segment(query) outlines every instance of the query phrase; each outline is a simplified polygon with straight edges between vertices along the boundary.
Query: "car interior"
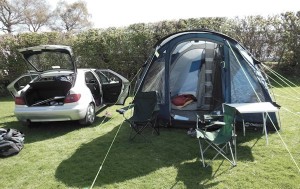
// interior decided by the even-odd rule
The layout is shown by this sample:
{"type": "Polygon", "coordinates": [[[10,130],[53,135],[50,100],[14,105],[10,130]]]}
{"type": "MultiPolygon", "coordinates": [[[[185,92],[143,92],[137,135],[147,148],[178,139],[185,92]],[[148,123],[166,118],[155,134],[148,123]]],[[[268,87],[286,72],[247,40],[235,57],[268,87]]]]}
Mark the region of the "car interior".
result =
{"type": "Polygon", "coordinates": [[[96,72],[100,79],[101,85],[102,85],[103,97],[104,103],[115,103],[118,99],[121,92],[122,86],[122,81],[116,76],[109,72],[96,70],[96,72]]]}
{"type": "Polygon", "coordinates": [[[102,104],[102,100],[101,96],[102,97],[101,93],[100,86],[96,78],[92,72],[87,72],[85,75],[85,81],[87,86],[90,90],[92,94],[96,104],[96,106],[100,106],[102,104]]]}

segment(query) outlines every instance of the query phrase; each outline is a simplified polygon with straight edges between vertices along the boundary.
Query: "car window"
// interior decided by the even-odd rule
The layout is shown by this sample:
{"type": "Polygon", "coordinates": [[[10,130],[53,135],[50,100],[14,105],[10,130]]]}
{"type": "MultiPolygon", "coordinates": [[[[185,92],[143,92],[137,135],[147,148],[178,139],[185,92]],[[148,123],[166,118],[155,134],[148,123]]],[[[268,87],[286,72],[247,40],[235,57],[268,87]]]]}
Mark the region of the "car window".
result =
{"type": "Polygon", "coordinates": [[[102,77],[104,82],[107,83],[120,83],[120,78],[118,77],[114,74],[108,71],[103,70],[103,72],[101,69],[101,72],[97,72],[97,73],[100,78],[102,77]]]}
{"type": "Polygon", "coordinates": [[[92,83],[97,81],[97,80],[93,73],[89,72],[86,72],[85,77],[85,82],[88,83],[92,83]]]}
{"type": "Polygon", "coordinates": [[[98,76],[100,79],[101,84],[104,84],[109,83],[109,79],[101,72],[98,71],[96,72],[98,76]]]}
{"type": "Polygon", "coordinates": [[[102,84],[103,83],[109,83],[108,77],[107,79],[103,74],[98,74],[100,78],[102,84]]]}
{"type": "Polygon", "coordinates": [[[68,53],[52,51],[44,51],[46,52],[36,53],[38,54],[33,54],[27,57],[27,60],[36,68],[40,71],[50,70],[57,69],[73,69],[73,66],[71,57],[68,53]]]}

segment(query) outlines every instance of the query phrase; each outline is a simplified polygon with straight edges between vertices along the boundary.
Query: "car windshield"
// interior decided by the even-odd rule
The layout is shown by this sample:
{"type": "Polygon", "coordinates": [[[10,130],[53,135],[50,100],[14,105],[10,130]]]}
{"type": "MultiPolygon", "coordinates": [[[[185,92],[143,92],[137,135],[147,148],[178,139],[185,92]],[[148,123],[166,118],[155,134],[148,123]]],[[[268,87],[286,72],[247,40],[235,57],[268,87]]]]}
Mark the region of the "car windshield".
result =
{"type": "Polygon", "coordinates": [[[68,53],[55,51],[43,51],[41,52],[32,54],[26,58],[38,71],[52,70],[55,69],[64,69],[73,70],[74,68],[72,62],[71,56],[68,53]]]}

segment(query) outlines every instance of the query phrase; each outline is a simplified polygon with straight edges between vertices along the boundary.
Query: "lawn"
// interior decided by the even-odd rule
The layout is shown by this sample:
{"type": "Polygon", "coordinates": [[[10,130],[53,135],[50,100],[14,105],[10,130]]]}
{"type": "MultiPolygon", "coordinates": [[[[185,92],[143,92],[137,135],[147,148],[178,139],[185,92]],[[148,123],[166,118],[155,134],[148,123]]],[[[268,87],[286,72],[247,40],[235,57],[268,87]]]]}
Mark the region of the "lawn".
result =
{"type": "MultiPolygon", "coordinates": [[[[0,98],[0,128],[14,128],[25,132],[25,147],[18,155],[0,159],[1,165],[0,188],[87,188],[91,186],[101,164],[102,168],[95,183],[93,188],[192,188],[300,188],[300,173],[276,131],[269,134],[269,145],[266,145],[266,140],[261,131],[247,130],[245,136],[239,132],[237,139],[238,165],[232,168],[229,162],[225,161],[220,157],[213,161],[210,167],[203,168],[199,160],[198,141],[187,135],[185,129],[174,129],[162,128],[160,136],[152,136],[148,134],[152,142],[148,143],[138,138],[133,142],[128,141],[130,129],[126,123],[122,124],[123,118],[115,113],[115,109],[120,108],[120,106],[111,107],[98,114],[96,122],[92,126],[83,127],[75,122],[59,123],[44,123],[38,124],[31,128],[21,126],[17,121],[13,113],[14,102],[9,98],[0,98]],[[115,140],[107,156],[106,161],[102,164],[104,158],[115,136],[115,140]],[[105,112],[112,114],[110,118],[105,118],[105,112]]],[[[289,99],[285,98],[288,91],[292,91],[287,88],[277,88],[273,90],[279,94],[276,101],[283,106],[280,111],[281,129],[280,134],[296,162],[300,167],[300,131],[299,124],[300,118],[299,93],[292,93],[296,97],[289,99]],[[291,115],[287,110],[296,113],[291,115]],[[298,97],[298,101],[293,99],[298,97]]],[[[300,91],[299,87],[293,89],[300,91]]]]}

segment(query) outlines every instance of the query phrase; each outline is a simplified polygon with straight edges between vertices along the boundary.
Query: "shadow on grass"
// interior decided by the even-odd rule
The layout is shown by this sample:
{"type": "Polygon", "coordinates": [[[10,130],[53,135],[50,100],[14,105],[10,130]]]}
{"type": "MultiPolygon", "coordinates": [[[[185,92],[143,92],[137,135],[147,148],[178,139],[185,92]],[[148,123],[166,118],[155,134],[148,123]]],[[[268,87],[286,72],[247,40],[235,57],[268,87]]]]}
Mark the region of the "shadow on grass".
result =
{"type": "Polygon", "coordinates": [[[0,98],[0,102],[13,102],[14,100],[15,99],[11,96],[10,95],[6,96],[1,96],[0,98]]]}
{"type": "MultiPolygon", "coordinates": [[[[32,143],[62,136],[67,133],[86,127],[81,125],[76,121],[52,122],[45,122],[33,123],[29,126],[23,126],[20,122],[16,121],[12,121],[10,122],[3,123],[4,126],[1,128],[7,128],[5,129],[12,128],[17,129],[25,134],[25,144],[28,143],[32,143]]],[[[94,123],[90,126],[87,127],[95,127],[99,125],[108,121],[109,121],[109,118],[105,117],[104,116],[100,117],[97,116],[94,123]]]]}
{"type": "Polygon", "coordinates": [[[12,118],[16,116],[12,114],[13,115],[1,116],[2,119],[8,118],[12,118]]]}
{"type": "MultiPolygon", "coordinates": [[[[103,187],[106,185],[112,184],[116,186],[125,182],[125,184],[134,186],[135,178],[145,179],[140,184],[149,183],[149,186],[162,182],[163,179],[169,179],[170,175],[160,175],[160,169],[177,169],[177,173],[176,181],[173,186],[167,186],[167,188],[177,187],[177,184],[184,185],[188,188],[211,187],[213,184],[206,186],[205,181],[211,179],[215,176],[211,167],[203,168],[198,158],[199,154],[199,149],[197,140],[186,135],[186,131],[181,129],[162,129],[160,136],[150,136],[151,142],[147,142],[140,137],[131,143],[128,139],[130,131],[128,124],[123,124],[102,168],[94,186],[103,187]],[[155,180],[160,178],[160,181],[155,180]]],[[[111,132],[95,139],[89,143],[82,145],[70,158],[63,161],[58,167],[55,175],[58,180],[64,183],[69,187],[81,188],[91,186],[99,168],[119,127],[115,127],[111,132]]],[[[238,149],[243,151],[243,155],[238,158],[250,161],[254,161],[249,147],[240,146],[238,149]]],[[[166,186],[159,186],[163,188],[166,186]]]]}

